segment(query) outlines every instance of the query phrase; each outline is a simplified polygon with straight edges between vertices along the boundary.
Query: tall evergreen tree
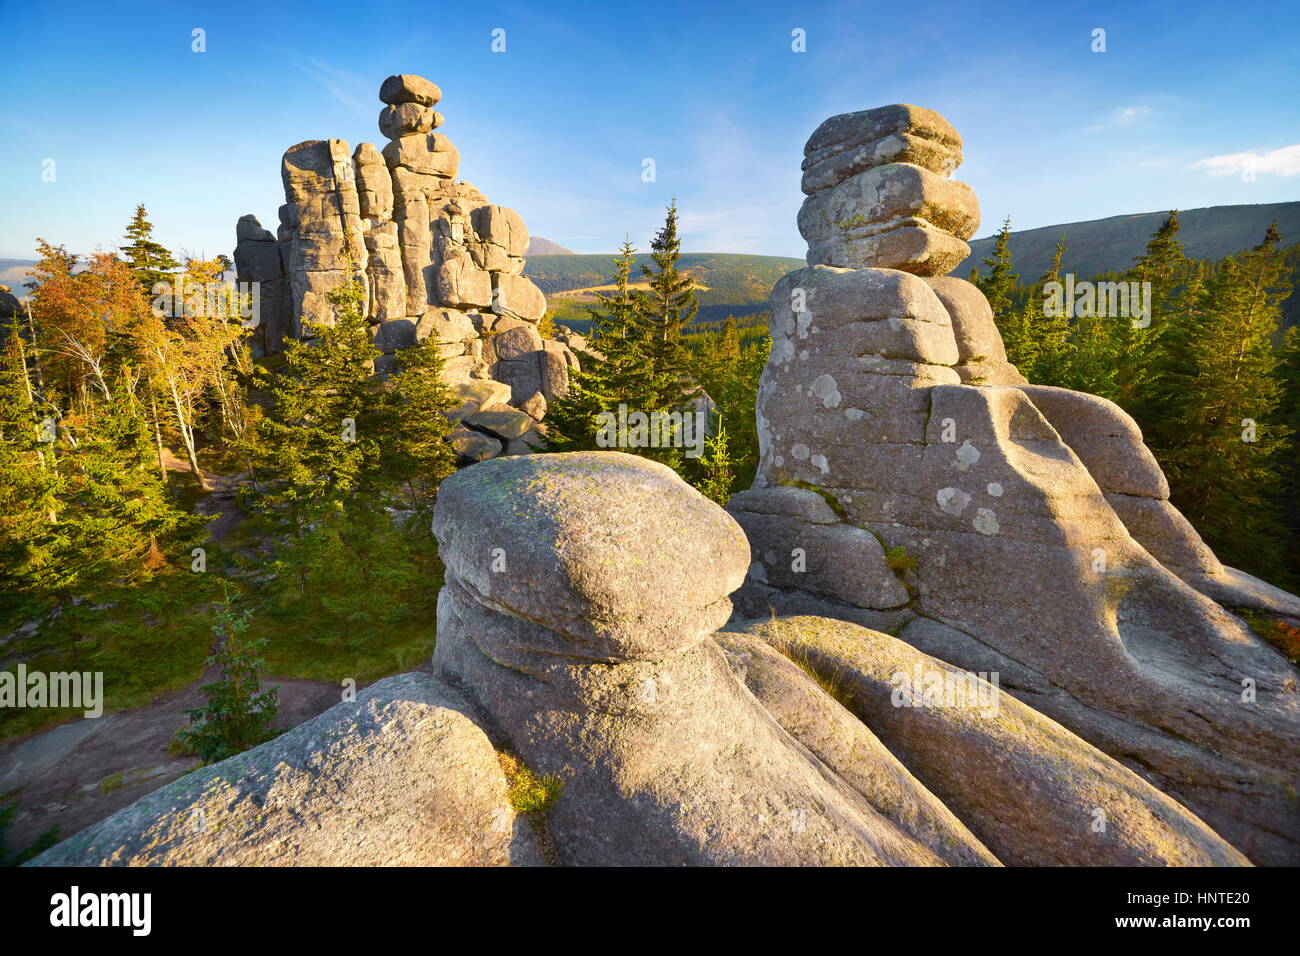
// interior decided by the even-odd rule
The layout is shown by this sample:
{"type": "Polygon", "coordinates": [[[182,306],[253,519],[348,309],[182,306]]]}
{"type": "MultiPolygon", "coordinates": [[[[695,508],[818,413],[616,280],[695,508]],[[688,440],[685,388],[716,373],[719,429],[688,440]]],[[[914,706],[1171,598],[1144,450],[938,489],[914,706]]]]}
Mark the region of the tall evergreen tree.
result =
{"type": "Polygon", "coordinates": [[[254,463],[262,488],[252,496],[299,531],[328,515],[382,504],[386,496],[399,494],[417,506],[433,494],[439,481],[453,470],[454,455],[443,440],[450,427],[440,413],[452,404],[452,396],[440,380],[441,362],[435,341],[427,340],[399,355],[399,373],[382,387],[373,378],[373,361],[378,355],[361,312],[362,288],[355,280],[327,294],[335,309],[335,323],[310,326],[314,339],[286,343],[284,369],[261,382],[271,398],[270,409],[246,438],[237,442],[240,451],[254,463]]]}
{"type": "Polygon", "coordinates": [[[151,238],[155,226],[148,220],[145,204],[139,204],[124,236],[129,242],[120,247],[124,259],[139,281],[145,295],[152,297],[155,283],[170,281],[170,272],[178,268],[180,264],[168,249],[151,238]]]}
{"type": "Polygon", "coordinates": [[[1286,584],[1283,549],[1286,533],[1280,521],[1278,502],[1283,479],[1281,457],[1291,435],[1277,414],[1284,398],[1273,341],[1281,321],[1281,303],[1290,292],[1285,283],[1287,269],[1275,223],[1259,245],[1248,252],[1222,260],[1206,282],[1197,317],[1183,333],[1184,368],[1174,374],[1175,406],[1171,417],[1180,432],[1178,444],[1162,450],[1174,500],[1225,562],[1286,584]]]}
{"type": "Polygon", "coordinates": [[[1061,373],[1068,352],[1069,320],[1063,309],[1053,310],[1049,306],[1045,287],[1050,283],[1062,283],[1061,268],[1067,246],[1066,239],[1063,235],[1057,242],[1053,257],[1047,269],[1035,285],[1028,290],[1020,324],[1024,337],[1019,360],[1014,362],[1029,381],[1037,383],[1050,383],[1061,373]]]}
{"type": "Polygon", "coordinates": [[[383,436],[359,422],[375,393],[370,389],[371,363],[377,354],[357,303],[357,290],[346,286],[328,293],[337,315],[334,325],[308,325],[306,330],[314,339],[286,341],[283,368],[260,382],[271,399],[266,414],[239,447],[253,461],[262,487],[252,496],[258,504],[285,518],[294,530],[301,530],[329,514],[341,511],[358,490],[368,461],[377,461],[383,436]]]}
{"type": "Polygon", "coordinates": [[[456,463],[455,452],[447,440],[452,425],[444,413],[457,402],[442,377],[444,363],[437,338],[430,336],[397,353],[398,373],[393,377],[385,406],[388,436],[380,461],[381,476],[405,491],[409,506],[418,510],[428,510],[442,480],[454,472],[456,463]]]}
{"type": "Polygon", "coordinates": [[[1006,348],[1008,358],[1013,364],[1033,366],[1032,348],[1025,316],[1015,305],[1015,294],[1018,282],[1009,248],[1010,220],[1008,215],[996,235],[991,255],[982,259],[987,272],[981,273],[978,268],[972,269],[969,278],[984,294],[989,303],[1006,348]]]}
{"type": "Polygon", "coordinates": [[[593,323],[588,339],[596,354],[583,354],[581,371],[571,372],[568,391],[551,402],[547,410],[547,450],[560,452],[596,449],[600,413],[615,411],[619,402],[628,403],[643,369],[643,330],[639,320],[639,298],[630,285],[630,274],[635,262],[636,249],[625,240],[615,261],[614,289],[610,294],[596,293],[597,305],[587,309],[593,323]]]}
{"type": "Polygon", "coordinates": [[[1126,317],[1112,317],[1115,340],[1115,401],[1135,416],[1141,425],[1151,426],[1156,408],[1150,400],[1153,384],[1160,374],[1161,352],[1159,339],[1168,333],[1180,302],[1179,296],[1189,278],[1189,261],[1178,238],[1180,223],[1174,209],[1150,238],[1144,252],[1125,276],[1125,282],[1150,283],[1150,314],[1145,325],[1126,317]]]}
{"type": "Polygon", "coordinates": [[[57,520],[57,495],[61,485],[57,469],[53,439],[57,432],[57,420],[35,401],[26,358],[26,346],[16,329],[11,331],[4,348],[0,370],[0,593],[6,601],[20,601],[23,594],[40,588],[52,573],[58,573],[57,563],[66,556],[58,548],[53,526],[57,520]]]}
{"type": "Polygon", "coordinates": [[[644,330],[644,372],[640,383],[645,410],[669,410],[682,407],[688,360],[687,350],[682,340],[682,329],[693,321],[698,311],[693,278],[677,268],[681,253],[676,202],[675,197],[668,206],[665,224],[652,240],[651,253],[654,265],[641,267],[650,287],[640,298],[640,317],[644,330]]]}

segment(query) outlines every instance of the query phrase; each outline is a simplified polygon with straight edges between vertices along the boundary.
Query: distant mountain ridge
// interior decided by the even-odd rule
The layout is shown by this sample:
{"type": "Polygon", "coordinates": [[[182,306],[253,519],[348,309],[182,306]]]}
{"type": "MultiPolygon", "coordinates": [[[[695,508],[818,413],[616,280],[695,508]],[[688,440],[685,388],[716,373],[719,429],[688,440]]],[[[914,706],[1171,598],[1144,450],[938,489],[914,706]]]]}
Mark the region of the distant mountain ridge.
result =
{"type": "MultiPolygon", "coordinates": [[[[1047,269],[1058,240],[1064,235],[1068,246],[1063,261],[1063,271],[1083,276],[1125,271],[1142,252],[1148,240],[1168,215],[1168,210],[1053,225],[1034,229],[1011,232],[1008,245],[1016,272],[1024,283],[1036,281],[1047,269]]],[[[1179,237],[1188,256],[1198,259],[1217,259],[1248,249],[1260,242],[1270,221],[1276,218],[1286,246],[1300,242],[1300,201],[1268,204],[1217,206],[1178,211],[1181,227],[1179,237]]],[[[993,235],[970,242],[972,253],[951,274],[965,279],[972,267],[984,268],[981,260],[992,253],[994,239],[993,235]]]]}
{"type": "MultiPolygon", "coordinates": [[[[714,321],[730,315],[741,316],[765,310],[772,285],[787,272],[806,266],[804,260],[785,257],[714,253],[682,253],[678,268],[692,276],[700,288],[695,295],[700,304],[698,321],[714,321]]],[[[592,296],[583,290],[599,289],[612,283],[615,253],[584,255],[531,255],[524,272],[547,296],[549,309],[555,320],[578,328],[582,328],[592,296]],[[566,291],[576,294],[566,298],[566,291]]],[[[652,264],[650,254],[637,255],[631,278],[634,283],[643,279],[639,266],[652,264]]]]}
{"type": "Polygon", "coordinates": [[[548,239],[542,237],[534,236],[530,238],[525,253],[526,257],[537,255],[575,255],[572,251],[548,239]]]}

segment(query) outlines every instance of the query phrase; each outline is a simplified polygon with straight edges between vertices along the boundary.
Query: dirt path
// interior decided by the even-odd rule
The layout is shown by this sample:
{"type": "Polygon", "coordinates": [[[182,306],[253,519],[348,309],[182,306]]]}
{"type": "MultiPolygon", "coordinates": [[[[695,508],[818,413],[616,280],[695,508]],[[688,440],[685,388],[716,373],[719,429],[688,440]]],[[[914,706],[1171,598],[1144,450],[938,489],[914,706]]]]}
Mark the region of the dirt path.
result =
{"type": "MultiPolygon", "coordinates": [[[[198,503],[195,510],[200,514],[214,516],[208,527],[210,540],[220,543],[246,516],[236,501],[239,488],[248,477],[247,473],[232,475],[223,475],[203,470],[202,475],[211,490],[198,503]]],[[[171,449],[164,446],[162,450],[163,465],[170,472],[190,474],[192,470],[187,460],[176,455],[171,449]]]]}

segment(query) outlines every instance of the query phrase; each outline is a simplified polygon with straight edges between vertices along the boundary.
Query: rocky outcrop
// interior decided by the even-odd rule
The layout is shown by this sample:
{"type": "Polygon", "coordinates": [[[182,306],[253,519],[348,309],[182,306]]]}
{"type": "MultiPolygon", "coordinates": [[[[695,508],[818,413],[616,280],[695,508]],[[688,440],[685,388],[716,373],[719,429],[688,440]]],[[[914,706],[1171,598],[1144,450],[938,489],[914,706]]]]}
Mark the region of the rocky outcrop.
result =
{"type": "Polygon", "coordinates": [[[875,265],[932,277],[946,274],[970,254],[966,242],[979,226],[978,204],[970,187],[946,178],[961,162],[961,139],[954,129],[936,113],[905,104],[831,117],[813,133],[805,147],[803,189],[808,195],[797,218],[800,231],[809,244],[808,263],[854,268],[875,265]]]}
{"type": "Polygon", "coordinates": [[[1114,403],[1096,396],[1053,387],[1027,385],[1022,388],[1083,463],[1128,531],[1157,561],[1200,592],[1224,605],[1300,619],[1300,598],[1222,564],[1183,515],[1169,501],[1169,484],[1151,452],[1145,447],[1138,424],[1114,403]]]}
{"type": "Polygon", "coordinates": [[[1255,862],[1300,861],[1300,808],[1294,796],[1300,759],[1300,702],[1295,669],[1223,607],[1296,608],[1295,598],[1222,567],[1168,501],[1168,486],[1131,420],[1111,404],[1074,392],[1028,386],[1007,360],[986,302],[971,284],[940,274],[976,216],[970,192],[943,179],[960,156],[955,132],[923,110],[893,107],[829,119],[809,140],[801,228],[810,243],[809,266],[778,281],[771,298],[772,351],[757,394],[760,464],[754,490],[737,496],[730,508],[754,534],[751,572],[738,604],[791,610],[791,596],[860,622],[888,613],[903,640],[934,641],[948,662],[974,671],[1016,670],[1011,691],[1194,811],[1255,862]],[[827,528],[841,541],[856,531],[876,537],[879,547],[847,549],[834,561],[827,528]],[[828,509],[797,503],[788,486],[815,491],[828,509]]]}
{"type": "MultiPolygon", "coordinates": [[[[746,630],[798,659],[835,686],[848,707],[910,771],[1004,863],[1011,865],[1246,866],[1248,860],[1187,810],[1129,770],[985,679],[921,653],[903,641],[851,624],[818,617],[792,617],[752,624],[746,630]]],[[[770,695],[755,691],[766,704],[770,695]]]]}
{"type": "MultiPolygon", "coordinates": [[[[312,325],[333,322],[333,311],[324,295],[353,277],[363,282],[365,311],[379,351],[386,356],[435,335],[444,360],[444,378],[453,386],[494,379],[510,387],[502,401],[530,415],[534,426],[521,436],[506,436],[465,421],[464,430],[473,433],[455,445],[465,458],[475,461],[496,444],[504,452],[512,440],[527,448],[541,446],[546,403],[567,391],[570,369],[580,369],[579,349],[563,339],[543,339],[536,327],[546,310],[544,294],[523,274],[529,238],[523,219],[513,210],[492,203],[471,184],[458,179],[460,154],[447,136],[438,131],[444,116],[433,108],[442,99],[439,87],[422,77],[397,74],[381,85],[379,129],[390,141],[380,149],[362,142],[351,153],[341,140],[309,141],[288,149],[282,162],[286,202],[281,208],[279,236],[271,236],[251,214],[238,222],[235,258],[239,281],[261,283],[261,313],[252,340],[257,355],[278,351],[287,337],[310,337],[312,325]],[[503,334],[523,328],[528,332],[497,348],[503,334]]],[[[383,378],[397,368],[393,358],[376,359],[376,374],[383,378]]]]}
{"type": "Polygon", "coordinates": [[[534,865],[544,862],[535,831],[512,810],[498,755],[460,694],[426,674],[416,672],[382,680],[317,717],[252,750],[187,775],[38,856],[35,865],[356,866],[534,865]]]}
{"type": "MultiPolygon", "coordinates": [[[[737,522],[661,464],[613,452],[502,458],[466,468],[442,482],[433,522],[446,572],[439,598],[434,674],[414,673],[383,681],[287,734],[169,785],[37,858],[36,865],[220,864],[909,865],[1242,865],[1247,860],[1185,808],[1045,716],[895,638],[825,618],[782,618],[719,632],[750,559],[750,546],[737,522]],[[552,797],[519,816],[512,807],[512,781],[522,773],[548,781],[552,797]],[[956,707],[933,695],[926,674],[979,686],[977,707],[956,707]],[[900,676],[918,688],[900,705],[900,676]]],[[[790,512],[827,527],[827,515],[806,495],[753,497],[754,506],[790,512]]]]}
{"type": "Polygon", "coordinates": [[[23,305],[20,299],[12,293],[11,287],[4,285],[0,285],[0,319],[4,324],[8,324],[13,320],[18,318],[23,312],[23,305]]]}

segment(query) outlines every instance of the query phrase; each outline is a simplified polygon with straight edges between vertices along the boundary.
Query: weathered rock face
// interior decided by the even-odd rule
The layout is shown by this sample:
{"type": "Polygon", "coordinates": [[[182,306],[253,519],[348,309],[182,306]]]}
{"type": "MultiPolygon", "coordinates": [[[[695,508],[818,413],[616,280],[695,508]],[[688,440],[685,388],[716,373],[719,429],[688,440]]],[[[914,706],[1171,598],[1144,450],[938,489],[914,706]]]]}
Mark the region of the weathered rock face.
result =
{"type": "Polygon", "coordinates": [[[615,452],[502,459],[465,469],[442,484],[433,524],[448,573],[439,601],[439,640],[434,663],[441,676],[470,695],[516,753],[538,773],[553,773],[565,780],[565,794],[548,813],[548,829],[561,861],[571,864],[926,864],[993,861],[973,838],[877,747],[875,757],[888,762],[897,798],[928,809],[923,838],[889,818],[791,739],[733,676],[726,656],[709,635],[731,612],[728,596],[744,575],[749,550],[739,526],[664,466],[615,452]]]}
{"type": "Polygon", "coordinates": [[[1183,515],[1170,503],[1168,482],[1151,452],[1144,446],[1138,424],[1114,403],[1099,397],[1060,388],[1024,385],[1024,390],[1062,438],[1079,457],[1133,538],[1163,565],[1201,593],[1229,607],[1250,609],[1300,619],[1300,599],[1222,564],[1183,515]]]}
{"type": "Polygon", "coordinates": [[[1300,611],[1300,600],[1221,565],[1168,500],[1168,485],[1132,421],[1109,402],[1064,390],[1028,386],[1007,359],[986,301],[973,285],[941,274],[945,245],[934,233],[965,239],[974,201],[944,178],[959,158],[959,139],[931,115],[896,106],[829,119],[809,142],[801,226],[810,243],[809,265],[778,282],[771,299],[772,352],[759,387],[757,410],[761,458],[754,490],[737,496],[730,508],[751,534],[753,565],[739,602],[751,614],[764,605],[788,612],[815,599],[820,614],[889,615],[905,640],[934,639],[934,627],[945,627],[945,660],[980,672],[1015,667],[1021,675],[1012,691],[1191,808],[1255,862],[1300,861],[1300,809],[1294,797],[1300,760],[1300,697],[1294,668],[1215,601],[1285,614],[1300,611]],[[824,497],[835,524],[780,486],[810,489],[824,497]],[[846,549],[832,545],[854,531],[874,535],[880,548],[846,549]],[[908,151],[931,166],[890,171],[889,162],[908,151]],[[909,235],[917,253],[900,256],[904,240],[879,238],[894,233],[909,235]]]}
{"type": "MultiPolygon", "coordinates": [[[[517,212],[490,202],[475,186],[457,179],[461,155],[441,131],[442,115],[432,108],[441,98],[439,87],[419,76],[394,75],[383,82],[380,131],[391,140],[381,150],[369,143],[359,144],[351,155],[341,140],[309,141],[287,151],[282,168],[286,195],[278,237],[272,236],[249,215],[239,221],[235,258],[239,281],[262,283],[260,323],[253,337],[257,355],[278,351],[286,337],[310,336],[310,324],[334,321],[326,293],[353,277],[363,280],[366,316],[374,328],[377,346],[386,354],[436,334],[445,361],[444,378],[454,385],[495,378],[510,385],[509,402],[519,408],[540,393],[543,402],[531,401],[529,412],[540,421],[547,402],[568,388],[568,369],[581,367],[575,351],[562,341],[542,339],[535,327],[546,311],[544,294],[523,274],[529,234],[517,212]],[[492,353],[493,331],[504,331],[513,324],[533,328],[533,348],[506,355],[492,353]]],[[[471,441],[473,459],[492,443],[471,441]]],[[[534,429],[528,442],[539,445],[542,431],[534,429]]],[[[485,432],[482,437],[495,441],[504,437],[485,432]]]]}
{"type": "Polygon", "coordinates": [[[805,146],[803,189],[808,195],[798,216],[800,232],[809,243],[808,263],[854,268],[873,265],[929,276],[945,275],[970,253],[965,242],[979,226],[978,202],[969,186],[946,178],[961,162],[961,141],[955,130],[937,114],[905,104],[831,117],[816,130],[805,146]]]}
{"type": "Polygon", "coordinates": [[[544,860],[533,829],[510,808],[506,778],[493,747],[460,694],[423,672],[384,679],[308,722],[248,752],[186,775],[39,856],[34,865],[353,866],[538,865],[544,860]]]}
{"type": "Polygon", "coordinates": [[[5,285],[0,285],[0,318],[7,319],[15,317],[21,314],[22,310],[22,303],[12,292],[9,286],[5,285]]]}
{"type": "MultiPolygon", "coordinates": [[[[752,624],[747,630],[810,664],[817,673],[834,675],[850,708],[909,770],[1003,862],[1009,865],[1247,866],[1248,860],[1191,813],[1119,763],[988,682],[921,653],[903,641],[850,624],[822,618],[794,617],[752,624]],[[951,687],[969,697],[948,699],[951,687]]],[[[771,695],[757,692],[766,705],[771,695]]]]}
{"type": "Polygon", "coordinates": [[[327,293],[351,280],[363,277],[367,261],[354,168],[347,144],[337,139],[301,143],[286,152],[281,165],[286,198],[280,221],[291,234],[283,255],[289,287],[291,313],[295,336],[304,333],[300,320],[329,324],[333,321],[333,308],[326,299],[327,293]]]}
{"type": "Polygon", "coordinates": [[[995,324],[991,307],[981,291],[970,282],[951,276],[936,276],[925,279],[950,316],[959,357],[954,367],[964,385],[1021,385],[1027,382],[1015,367],[1008,362],[1003,342],[995,324]]]}
{"type": "MultiPolygon", "coordinates": [[[[719,632],[751,556],[740,526],[664,466],[619,452],[503,458],[466,468],[443,483],[433,519],[447,573],[439,599],[435,670],[385,680],[287,734],[169,785],[42,855],[36,864],[244,864],[893,865],[1242,865],[1248,861],[1193,814],[1116,761],[998,688],[880,632],[821,617],[780,618],[719,632]],[[563,792],[544,809],[522,820],[509,808],[508,780],[521,764],[532,774],[557,778],[563,792]],[[934,694],[933,680],[977,688],[973,700],[958,702],[934,694]]],[[[775,487],[748,493],[750,513],[789,517],[822,529],[844,524],[819,494],[775,487]]],[[[475,385],[464,394],[466,407],[491,398],[491,388],[475,385]]]]}

